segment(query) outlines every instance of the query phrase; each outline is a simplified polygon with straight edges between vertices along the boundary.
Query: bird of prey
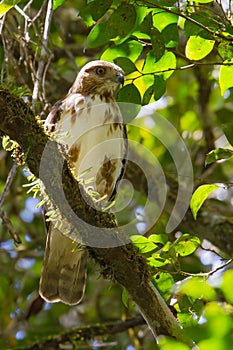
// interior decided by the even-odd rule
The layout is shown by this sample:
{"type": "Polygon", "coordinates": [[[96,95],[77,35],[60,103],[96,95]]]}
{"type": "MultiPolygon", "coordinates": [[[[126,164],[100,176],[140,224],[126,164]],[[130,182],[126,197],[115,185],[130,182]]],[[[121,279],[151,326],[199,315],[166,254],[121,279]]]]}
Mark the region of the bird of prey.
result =
{"type": "MultiPolygon", "coordinates": [[[[49,114],[45,122],[45,129],[53,138],[67,148],[67,159],[72,170],[73,175],[78,181],[82,181],[86,189],[91,188],[102,198],[103,202],[108,203],[114,195],[119,181],[123,175],[127,150],[127,138],[122,116],[119,108],[114,99],[114,94],[119,85],[124,83],[124,72],[118,65],[101,60],[97,60],[88,63],[81,69],[67,95],[63,100],[56,103],[49,114]]],[[[87,253],[85,249],[74,249],[74,242],[60,231],[55,222],[51,221],[48,230],[44,260],[41,277],[39,293],[47,302],[55,302],[60,301],[72,305],[81,301],[84,293],[86,277],[87,253]]]]}

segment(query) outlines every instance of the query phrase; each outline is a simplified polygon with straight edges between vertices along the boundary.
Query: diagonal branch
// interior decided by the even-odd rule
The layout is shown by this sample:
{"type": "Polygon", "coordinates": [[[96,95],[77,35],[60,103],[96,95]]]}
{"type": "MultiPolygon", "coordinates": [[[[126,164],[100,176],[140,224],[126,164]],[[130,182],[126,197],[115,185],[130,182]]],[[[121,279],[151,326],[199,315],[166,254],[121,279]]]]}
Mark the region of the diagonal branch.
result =
{"type": "Polygon", "coordinates": [[[117,228],[113,214],[99,211],[93,204],[90,198],[85,197],[85,193],[72,176],[66,161],[62,157],[55,142],[48,139],[41,126],[37,123],[29,106],[22,100],[3,88],[0,88],[0,107],[1,113],[0,132],[7,134],[12,139],[18,142],[24,152],[26,162],[31,172],[42,180],[47,193],[59,209],[60,213],[69,223],[73,221],[73,227],[82,232],[82,238],[94,260],[104,269],[105,275],[120,283],[128,292],[132,299],[136,303],[153,334],[163,334],[170,335],[192,346],[192,340],[186,338],[183,331],[163,299],[150,281],[147,264],[125,237],[117,228]]]}
{"type": "MultiPolygon", "coordinates": [[[[67,344],[72,343],[80,341],[83,343],[85,341],[90,341],[98,336],[102,336],[106,337],[108,335],[113,335],[119,333],[124,332],[129,329],[141,325],[146,324],[141,316],[123,321],[111,322],[104,324],[98,324],[90,326],[86,326],[72,329],[62,333],[58,335],[52,336],[46,339],[38,341],[30,346],[28,347],[24,347],[24,350],[30,350],[51,349],[59,349],[64,343],[64,349],[67,344]]],[[[104,344],[108,347],[108,343],[104,344]]],[[[100,345],[105,346],[103,345],[100,341],[100,345]]]]}

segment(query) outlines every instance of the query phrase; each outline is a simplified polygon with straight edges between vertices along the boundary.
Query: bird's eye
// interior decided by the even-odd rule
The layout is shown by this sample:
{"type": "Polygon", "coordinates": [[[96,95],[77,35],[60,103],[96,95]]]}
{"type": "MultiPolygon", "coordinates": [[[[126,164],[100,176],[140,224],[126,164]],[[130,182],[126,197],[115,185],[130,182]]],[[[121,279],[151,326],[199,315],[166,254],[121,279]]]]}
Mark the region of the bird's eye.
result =
{"type": "Polygon", "coordinates": [[[100,76],[103,76],[105,73],[105,68],[101,67],[97,67],[96,70],[96,74],[100,76]]]}

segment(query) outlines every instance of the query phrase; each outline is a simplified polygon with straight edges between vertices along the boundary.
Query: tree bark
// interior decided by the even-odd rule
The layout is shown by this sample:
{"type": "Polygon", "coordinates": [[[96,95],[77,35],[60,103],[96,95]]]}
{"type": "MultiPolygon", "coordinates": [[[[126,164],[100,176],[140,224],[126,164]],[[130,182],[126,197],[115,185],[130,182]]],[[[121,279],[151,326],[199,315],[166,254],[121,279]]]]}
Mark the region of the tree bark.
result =
{"type": "Polygon", "coordinates": [[[163,299],[150,281],[150,277],[146,262],[123,233],[119,231],[113,214],[101,211],[96,207],[91,199],[73,177],[66,161],[63,157],[56,143],[48,139],[41,126],[36,120],[29,105],[3,88],[0,88],[0,107],[1,113],[0,132],[6,134],[12,139],[18,142],[24,153],[25,161],[32,173],[43,181],[46,192],[49,196],[51,201],[58,207],[61,214],[74,228],[71,238],[74,239],[78,231],[87,247],[90,254],[103,269],[103,276],[107,276],[121,284],[128,292],[132,299],[138,306],[154,336],[161,334],[169,335],[192,346],[192,341],[186,338],[183,331],[163,299]]]}

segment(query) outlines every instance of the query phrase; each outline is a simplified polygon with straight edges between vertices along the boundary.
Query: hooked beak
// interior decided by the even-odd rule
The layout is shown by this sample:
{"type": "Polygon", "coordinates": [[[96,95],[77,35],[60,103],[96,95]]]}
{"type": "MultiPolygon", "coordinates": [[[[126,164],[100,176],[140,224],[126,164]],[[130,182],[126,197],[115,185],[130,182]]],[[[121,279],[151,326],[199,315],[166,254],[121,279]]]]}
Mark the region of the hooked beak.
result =
{"type": "Polygon", "coordinates": [[[122,73],[118,72],[116,74],[116,82],[122,84],[120,85],[124,85],[124,75],[122,73]]]}

